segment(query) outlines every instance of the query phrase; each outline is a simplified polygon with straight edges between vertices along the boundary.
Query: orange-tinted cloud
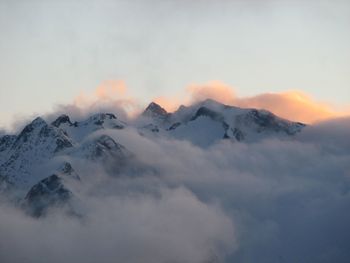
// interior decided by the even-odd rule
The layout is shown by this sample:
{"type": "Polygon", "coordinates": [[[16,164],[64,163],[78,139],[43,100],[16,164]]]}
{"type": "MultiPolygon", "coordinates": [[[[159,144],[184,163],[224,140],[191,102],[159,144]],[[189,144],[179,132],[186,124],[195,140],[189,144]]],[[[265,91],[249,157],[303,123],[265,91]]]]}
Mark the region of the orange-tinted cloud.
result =
{"type": "Polygon", "coordinates": [[[337,111],[329,104],[316,101],[306,94],[300,91],[289,91],[281,93],[267,93],[247,98],[241,98],[236,101],[236,105],[243,107],[249,107],[266,109],[276,114],[277,115],[290,120],[299,121],[307,123],[313,123],[327,119],[344,116],[350,113],[347,111],[337,111]]]}
{"type": "Polygon", "coordinates": [[[124,82],[119,80],[106,80],[100,84],[95,91],[95,95],[100,99],[119,99],[124,98],[127,94],[127,90],[126,86],[124,82]]]}
{"type": "Polygon", "coordinates": [[[133,115],[140,110],[139,102],[138,104],[132,95],[130,95],[126,86],[124,82],[120,80],[106,80],[99,85],[94,91],[90,93],[82,92],[74,99],[74,105],[79,108],[88,110],[95,109],[110,109],[117,108],[125,110],[129,115],[133,115]]]}
{"type": "MultiPolygon", "coordinates": [[[[281,117],[291,120],[307,123],[313,123],[328,119],[350,115],[350,107],[345,110],[340,110],[327,103],[317,101],[310,96],[300,91],[290,91],[278,93],[265,93],[249,97],[238,97],[232,87],[218,81],[214,81],[204,85],[197,85],[193,84],[189,86],[184,94],[180,94],[170,97],[156,97],[153,101],[159,104],[170,112],[175,111],[181,104],[188,105],[210,98],[225,104],[230,105],[247,108],[252,108],[265,109],[270,111],[281,117]]],[[[80,108],[85,109],[89,108],[98,109],[102,105],[106,105],[110,108],[117,107],[122,108],[131,116],[135,116],[144,109],[144,105],[137,99],[129,94],[127,87],[123,81],[113,80],[104,81],[93,93],[82,93],[76,97],[74,105],[80,108]]]]}
{"type": "Polygon", "coordinates": [[[187,89],[187,91],[190,95],[190,103],[201,101],[202,101],[208,98],[215,99],[213,100],[219,101],[225,104],[231,104],[235,102],[236,96],[234,90],[229,86],[221,82],[217,81],[214,81],[204,85],[190,85],[187,89]]]}
{"type": "Polygon", "coordinates": [[[127,93],[127,89],[125,84],[123,81],[115,80],[107,80],[103,82],[95,89],[96,90],[92,93],[81,92],[76,98],[75,97],[74,104],[81,107],[84,107],[96,101],[103,101],[103,102],[115,100],[122,100],[129,99],[127,93]]]}
{"type": "Polygon", "coordinates": [[[176,110],[181,104],[185,105],[189,105],[209,98],[219,101],[226,104],[232,104],[235,99],[235,94],[232,88],[227,85],[217,81],[214,81],[204,85],[199,85],[193,84],[187,87],[185,91],[186,91],[185,95],[181,94],[174,95],[170,97],[162,96],[154,98],[153,101],[160,105],[168,111],[171,112],[176,110]]]}
{"type": "Polygon", "coordinates": [[[169,98],[164,96],[160,96],[153,99],[153,103],[154,102],[160,105],[169,112],[172,112],[176,110],[179,106],[182,103],[180,99],[175,97],[169,98]]]}
{"type": "Polygon", "coordinates": [[[207,98],[212,98],[225,104],[248,108],[266,109],[274,113],[279,116],[290,120],[308,123],[312,123],[323,120],[343,116],[350,115],[350,110],[337,110],[329,104],[316,101],[308,95],[300,91],[290,91],[278,93],[266,93],[250,97],[242,98],[235,96],[235,93],[233,89],[227,85],[217,82],[216,82],[201,86],[191,86],[188,90],[190,93],[190,101],[194,102],[203,100],[207,98]]]}

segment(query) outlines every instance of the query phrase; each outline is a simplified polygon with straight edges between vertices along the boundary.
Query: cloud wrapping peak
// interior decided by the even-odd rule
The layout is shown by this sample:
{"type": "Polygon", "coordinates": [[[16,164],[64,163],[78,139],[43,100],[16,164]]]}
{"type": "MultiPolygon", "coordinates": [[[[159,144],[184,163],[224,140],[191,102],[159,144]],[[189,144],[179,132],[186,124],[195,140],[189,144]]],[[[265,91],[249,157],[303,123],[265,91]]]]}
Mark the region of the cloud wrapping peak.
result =
{"type": "MultiPolygon", "coordinates": [[[[190,85],[180,93],[171,94],[171,96],[159,96],[151,99],[170,112],[176,111],[180,105],[190,105],[209,98],[228,105],[246,108],[251,108],[264,109],[270,111],[280,117],[290,120],[310,124],[334,118],[350,116],[350,105],[341,108],[336,108],[328,103],[317,101],[307,94],[301,91],[294,90],[277,93],[265,93],[247,97],[239,97],[234,88],[219,81],[212,81],[202,85],[196,84],[190,85]]],[[[69,112],[73,118],[80,120],[96,112],[113,112],[118,114],[121,119],[133,119],[139,115],[150,101],[146,101],[129,91],[124,81],[120,80],[106,80],[99,85],[92,93],[82,92],[74,98],[72,104],[56,105],[52,113],[47,115],[48,119],[51,120],[59,114],[65,114],[69,112]]],[[[10,126],[10,132],[23,128],[24,124],[35,118],[35,114],[28,117],[18,116],[10,126]]]]}
{"type": "Polygon", "coordinates": [[[74,100],[73,105],[78,108],[83,110],[87,110],[91,112],[96,112],[97,110],[101,110],[107,108],[113,109],[114,107],[120,110],[122,109],[129,114],[132,115],[136,112],[140,111],[138,103],[134,97],[130,95],[125,83],[120,80],[106,80],[99,85],[92,94],[81,92],[74,100]]]}
{"type": "Polygon", "coordinates": [[[228,85],[218,81],[214,81],[203,85],[191,85],[187,88],[185,96],[179,96],[170,99],[163,97],[156,98],[156,102],[169,110],[174,110],[181,104],[190,104],[210,98],[225,104],[235,106],[246,108],[251,108],[264,109],[270,111],[279,116],[289,120],[303,122],[308,124],[318,122],[323,120],[345,116],[350,116],[349,106],[348,109],[338,110],[333,107],[329,104],[317,101],[307,94],[301,91],[295,90],[277,93],[264,93],[249,97],[238,97],[234,89],[228,85]]]}
{"type": "Polygon", "coordinates": [[[334,109],[329,105],[325,103],[321,103],[314,100],[306,94],[300,91],[287,91],[289,92],[277,93],[268,93],[255,96],[248,98],[237,99],[236,104],[237,106],[244,107],[260,108],[269,110],[277,115],[290,120],[308,123],[313,123],[350,114],[350,111],[338,111],[334,109]]]}

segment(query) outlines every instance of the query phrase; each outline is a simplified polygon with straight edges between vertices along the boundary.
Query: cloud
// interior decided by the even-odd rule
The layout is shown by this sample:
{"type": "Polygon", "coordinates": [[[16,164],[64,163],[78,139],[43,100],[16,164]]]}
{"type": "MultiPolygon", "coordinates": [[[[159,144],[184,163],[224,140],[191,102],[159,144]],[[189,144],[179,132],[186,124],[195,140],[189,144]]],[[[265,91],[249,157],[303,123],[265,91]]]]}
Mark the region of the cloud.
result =
{"type": "Polygon", "coordinates": [[[338,262],[346,262],[349,255],[346,245],[350,239],[349,234],[343,232],[350,218],[350,214],[346,208],[350,200],[350,155],[348,141],[348,130],[350,123],[348,118],[324,122],[308,128],[292,141],[284,141],[273,139],[251,144],[240,143],[232,144],[225,142],[204,150],[184,141],[160,140],[154,141],[138,136],[136,132],[125,131],[114,135],[122,143],[130,148],[144,162],[158,170],[163,183],[184,186],[197,196],[201,201],[207,203],[218,202],[234,224],[238,246],[237,250],[233,249],[230,257],[224,262],[330,262],[334,260],[338,262]]]}
{"type": "Polygon", "coordinates": [[[119,80],[106,80],[99,85],[92,93],[81,92],[74,100],[74,104],[79,107],[86,107],[98,101],[111,101],[115,100],[124,101],[132,100],[128,94],[126,86],[124,82],[119,80]]]}
{"type": "MultiPolygon", "coordinates": [[[[247,97],[239,97],[232,87],[219,81],[213,81],[203,85],[192,84],[187,87],[184,93],[174,94],[172,97],[162,96],[154,98],[153,101],[159,104],[167,110],[171,112],[176,110],[181,105],[189,105],[210,98],[225,104],[246,108],[255,108],[268,110],[281,117],[289,120],[302,122],[308,124],[339,117],[350,116],[350,106],[345,107],[338,109],[329,103],[317,101],[309,95],[301,91],[295,90],[276,93],[265,93],[247,97]]],[[[144,106],[141,98],[129,94],[126,84],[122,81],[113,80],[109,80],[104,82],[91,94],[82,93],[75,98],[72,106],[82,109],[89,109],[89,112],[107,109],[123,111],[130,117],[136,116],[143,110],[144,106]]]]}
{"type": "Polygon", "coordinates": [[[204,262],[208,259],[218,257],[223,244],[234,245],[232,222],[218,209],[200,202],[195,196],[185,189],[163,189],[157,197],[145,194],[116,196],[97,196],[91,197],[85,196],[84,202],[88,203],[89,215],[81,221],[75,218],[70,218],[58,213],[53,213],[46,218],[39,220],[24,216],[21,212],[11,207],[1,206],[0,223],[0,258],[2,262],[99,262],[105,263],[118,261],[135,263],[148,262],[204,262]]]}
{"type": "Polygon", "coordinates": [[[184,100],[183,102],[181,96],[177,96],[175,95],[170,98],[171,97],[161,96],[155,97],[152,101],[160,105],[169,112],[172,112],[177,110],[179,106],[186,103],[184,100]]]}
{"type": "Polygon", "coordinates": [[[316,124],[292,140],[271,139],[251,144],[222,142],[203,150],[187,142],[162,138],[154,139],[141,136],[135,129],[113,130],[104,131],[132,152],[138,160],[147,167],[152,167],[152,173],[147,169],[130,170],[121,175],[112,176],[98,169],[90,169],[92,163],[71,159],[72,164],[82,179],[81,188],[75,192],[82,205],[85,217],[79,219],[66,216],[54,209],[46,218],[33,219],[7,204],[0,205],[0,258],[2,262],[60,262],[64,261],[85,262],[200,262],[346,262],[350,256],[348,247],[350,236],[347,230],[350,214],[348,207],[350,200],[350,155],[348,139],[349,119],[344,118],[316,124]]]}
{"type": "Polygon", "coordinates": [[[249,107],[266,109],[276,114],[277,115],[290,120],[303,122],[306,123],[313,123],[332,118],[348,115],[350,115],[350,111],[341,111],[334,108],[329,104],[316,101],[310,96],[300,91],[286,91],[288,92],[274,93],[268,93],[246,98],[241,98],[236,100],[235,105],[242,107],[249,107]]]}
{"type": "Polygon", "coordinates": [[[301,91],[296,90],[277,93],[265,93],[247,97],[241,97],[237,96],[233,88],[219,81],[214,81],[203,85],[193,84],[186,89],[186,93],[182,96],[175,96],[175,99],[163,97],[155,100],[158,102],[168,110],[174,110],[181,104],[190,104],[210,98],[225,104],[230,105],[247,108],[255,108],[268,110],[285,119],[307,123],[313,123],[328,119],[350,115],[350,107],[341,110],[337,109],[328,103],[317,101],[307,94],[301,91]]]}
{"type": "Polygon", "coordinates": [[[202,101],[208,98],[210,98],[216,100],[225,104],[232,105],[235,101],[237,99],[234,90],[229,86],[221,82],[217,81],[213,81],[205,85],[190,85],[187,89],[187,91],[190,95],[190,102],[192,103],[202,101]]]}
{"type": "Polygon", "coordinates": [[[130,94],[125,83],[120,80],[106,80],[99,85],[92,93],[81,92],[74,100],[73,105],[80,109],[88,109],[92,111],[102,110],[106,108],[112,108],[123,109],[127,114],[132,115],[140,111],[140,106],[136,99],[130,94]]]}
{"type": "MultiPolygon", "coordinates": [[[[231,255],[223,262],[332,262],[346,262],[349,255],[346,244],[350,241],[349,233],[345,233],[350,214],[346,208],[350,200],[350,156],[348,140],[349,118],[344,118],[325,122],[309,127],[292,141],[272,139],[250,144],[240,143],[232,144],[224,142],[205,150],[194,146],[188,142],[163,139],[152,140],[139,136],[136,131],[115,132],[114,137],[136,154],[138,158],[158,171],[162,183],[172,186],[180,185],[185,187],[205,203],[219,203],[225,214],[230,217],[234,225],[238,247],[232,246],[231,255]]],[[[148,183],[142,180],[143,187],[148,183]]],[[[148,177],[148,182],[153,181],[148,177]]]]}
{"type": "MultiPolygon", "coordinates": [[[[296,90],[277,93],[265,93],[247,97],[242,97],[238,96],[234,88],[219,81],[212,81],[205,84],[190,84],[183,92],[172,94],[172,96],[160,96],[153,98],[153,101],[159,104],[169,112],[176,111],[180,105],[189,105],[210,98],[225,104],[246,108],[251,108],[266,109],[283,118],[294,121],[310,124],[334,118],[350,116],[350,107],[349,105],[342,108],[336,107],[329,103],[317,101],[309,95],[301,91],[296,90]]],[[[131,94],[124,81],[111,79],[103,82],[92,92],[81,92],[74,98],[72,103],[66,104],[55,105],[52,112],[44,116],[50,121],[56,118],[58,114],[64,114],[69,113],[73,119],[82,120],[93,113],[100,112],[114,112],[123,120],[133,119],[139,115],[145,108],[149,102],[145,102],[143,99],[131,94]]],[[[8,133],[13,133],[23,128],[24,124],[41,114],[33,114],[29,116],[17,116],[15,121],[6,129],[8,133]]]]}
{"type": "MultiPolygon", "coordinates": [[[[58,115],[65,114],[69,114],[72,120],[78,121],[86,118],[95,113],[108,112],[116,114],[117,117],[122,120],[126,120],[133,117],[138,114],[143,110],[143,106],[129,91],[124,81],[118,80],[106,80],[99,85],[96,89],[91,92],[86,92],[82,91],[73,99],[72,103],[55,105],[53,111],[52,111],[42,116],[50,122],[56,119],[58,115]]],[[[14,127],[23,127],[18,125],[14,125],[14,127]]]]}
{"type": "Polygon", "coordinates": [[[225,84],[221,82],[217,81],[212,81],[207,84],[203,85],[199,85],[193,84],[189,85],[182,94],[175,94],[170,97],[162,96],[154,98],[153,101],[157,103],[166,109],[166,110],[171,112],[176,110],[180,105],[188,105],[205,100],[205,99],[210,98],[226,104],[232,105],[236,98],[235,94],[232,88],[225,84]]]}
{"type": "MultiPolygon", "coordinates": [[[[70,217],[53,208],[45,218],[33,219],[11,204],[4,202],[0,204],[0,262],[97,262],[241,262],[348,262],[350,236],[348,232],[350,192],[350,145],[348,140],[350,125],[349,116],[325,121],[309,126],[291,140],[269,139],[254,143],[230,143],[225,141],[204,149],[194,146],[190,142],[164,138],[149,138],[141,136],[135,128],[99,131],[91,136],[106,133],[133,153],[140,166],[117,174],[112,171],[106,172],[92,163],[66,156],[60,157],[72,164],[82,180],[74,192],[83,215],[81,218],[70,217]]],[[[249,98],[238,98],[229,86],[217,84],[201,86],[189,87],[188,104],[210,97],[229,104],[238,103],[242,105],[261,105],[268,102],[278,108],[287,107],[291,112],[294,106],[283,105],[300,100],[299,107],[311,108],[322,105],[299,93],[291,93],[282,100],[282,94],[267,94],[249,98]]],[[[63,112],[73,116],[84,116],[100,108],[94,102],[102,101],[102,108],[128,116],[116,101],[132,98],[123,84],[113,83],[103,86],[78,103],[59,107],[50,116],[63,112]]],[[[129,100],[138,104],[136,99],[129,100]]]]}

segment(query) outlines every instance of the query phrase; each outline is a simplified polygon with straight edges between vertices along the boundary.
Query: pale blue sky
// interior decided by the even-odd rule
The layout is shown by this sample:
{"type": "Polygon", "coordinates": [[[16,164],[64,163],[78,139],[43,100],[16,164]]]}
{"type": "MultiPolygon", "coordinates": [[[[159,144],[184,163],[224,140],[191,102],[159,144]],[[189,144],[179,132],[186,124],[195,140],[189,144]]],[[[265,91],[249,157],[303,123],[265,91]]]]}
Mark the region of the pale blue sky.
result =
{"type": "Polygon", "coordinates": [[[157,96],[172,94],[184,89],[189,84],[219,80],[235,87],[238,94],[242,96],[293,89],[298,89],[313,95],[316,99],[342,105],[349,104],[350,94],[350,1],[312,1],[214,0],[189,0],[83,1],[12,1],[0,0],[0,126],[6,125],[18,114],[23,115],[50,111],[56,103],[69,103],[80,91],[91,92],[104,80],[120,79],[125,81],[131,93],[136,95],[145,103],[157,96]]]}

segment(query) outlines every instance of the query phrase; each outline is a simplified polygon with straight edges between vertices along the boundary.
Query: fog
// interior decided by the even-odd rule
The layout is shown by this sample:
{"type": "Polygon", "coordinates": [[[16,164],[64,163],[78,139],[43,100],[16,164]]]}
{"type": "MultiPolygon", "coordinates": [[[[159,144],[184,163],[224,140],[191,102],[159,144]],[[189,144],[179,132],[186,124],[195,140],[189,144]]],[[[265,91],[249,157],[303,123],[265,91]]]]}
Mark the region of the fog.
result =
{"type": "Polygon", "coordinates": [[[32,218],[17,207],[3,201],[0,207],[0,262],[267,262],[348,262],[350,255],[350,234],[347,227],[350,217],[350,149],[349,138],[350,118],[342,118],[309,126],[291,140],[268,139],[255,143],[233,143],[224,141],[205,149],[194,146],[189,142],[163,138],[145,138],[132,128],[104,131],[134,154],[139,169],[128,169],[117,175],[107,173],[102,169],[72,158],[70,161],[82,179],[75,192],[75,204],[81,216],[70,216],[61,209],[51,209],[45,218],[32,218]]]}

